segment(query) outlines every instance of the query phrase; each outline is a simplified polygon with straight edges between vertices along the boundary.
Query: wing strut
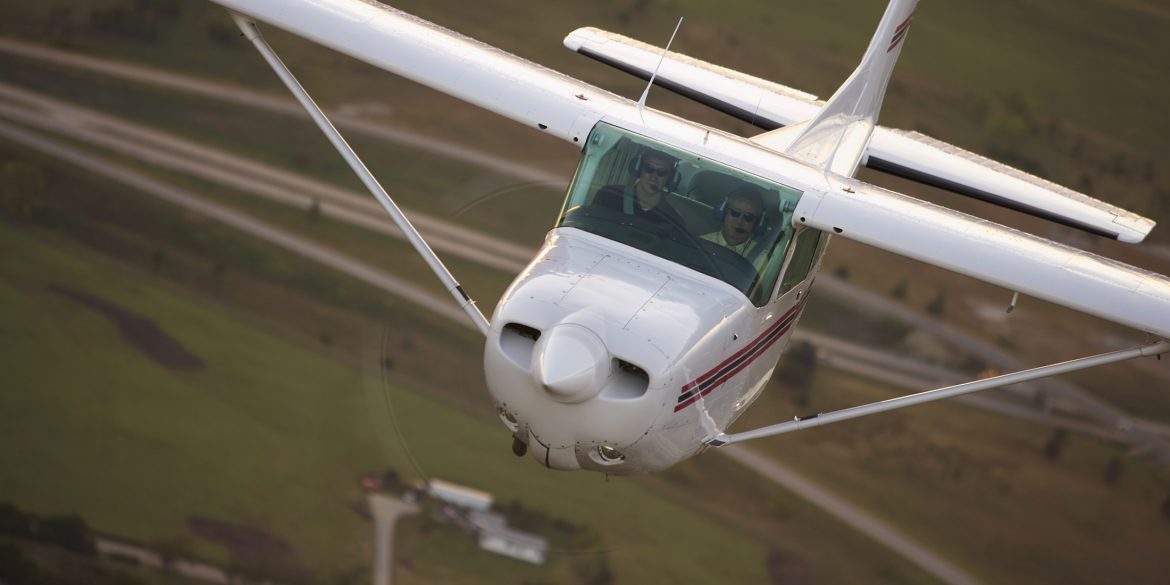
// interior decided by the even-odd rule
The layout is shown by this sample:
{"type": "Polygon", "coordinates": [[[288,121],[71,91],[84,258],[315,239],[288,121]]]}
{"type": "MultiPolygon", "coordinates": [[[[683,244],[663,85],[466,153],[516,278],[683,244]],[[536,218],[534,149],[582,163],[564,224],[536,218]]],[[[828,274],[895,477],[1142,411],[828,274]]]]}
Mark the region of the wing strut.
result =
{"type": "Polygon", "coordinates": [[[372,174],[263,38],[253,20],[233,12],[232,18],[245,36],[257,49],[364,184],[391,217],[417,251],[482,333],[486,336],[489,326],[488,321],[400,209],[377,181],[372,174]]]}
{"type": "Polygon", "coordinates": [[[984,379],[927,391],[883,401],[810,416],[797,417],[793,420],[750,431],[728,435],[721,432],[707,441],[707,445],[716,447],[823,425],[913,405],[952,397],[1026,381],[1141,357],[1159,355],[1170,351],[1170,342],[1161,341],[1142,347],[1100,354],[984,379]]]}

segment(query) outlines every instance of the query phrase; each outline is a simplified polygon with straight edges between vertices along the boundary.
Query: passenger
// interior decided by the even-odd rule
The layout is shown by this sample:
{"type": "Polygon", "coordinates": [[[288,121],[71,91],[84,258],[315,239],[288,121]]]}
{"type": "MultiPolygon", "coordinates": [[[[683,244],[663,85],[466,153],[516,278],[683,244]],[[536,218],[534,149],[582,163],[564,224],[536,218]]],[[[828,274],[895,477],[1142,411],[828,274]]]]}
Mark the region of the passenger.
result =
{"type": "Polygon", "coordinates": [[[704,240],[710,241],[732,250],[752,262],[753,265],[759,272],[767,256],[756,249],[759,245],[758,236],[763,232],[764,208],[762,192],[756,187],[746,184],[731,192],[716,210],[722,222],[721,230],[700,236],[704,240]]]}
{"type": "Polygon", "coordinates": [[[658,224],[672,225],[685,230],[685,222],[678,212],[669,204],[666,197],[675,175],[678,160],[663,152],[647,148],[633,163],[634,179],[632,185],[608,185],[597,191],[593,204],[605,207],[643,218],[658,224]]]}

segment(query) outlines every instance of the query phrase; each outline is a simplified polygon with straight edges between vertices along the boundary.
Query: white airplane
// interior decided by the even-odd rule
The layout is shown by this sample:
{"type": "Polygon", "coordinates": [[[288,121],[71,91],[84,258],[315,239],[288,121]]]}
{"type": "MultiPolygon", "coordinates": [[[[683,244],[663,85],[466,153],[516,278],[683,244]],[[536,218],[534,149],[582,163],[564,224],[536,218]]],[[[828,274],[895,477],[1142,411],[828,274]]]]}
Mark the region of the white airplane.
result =
{"type": "Polygon", "coordinates": [[[790,88],[587,27],[566,36],[566,47],[642,77],[662,86],[752,123],[764,132],[744,138],[677,117],[626,99],[370,0],[213,0],[231,10],[235,20],[440,277],[486,338],[484,369],[490,393],[519,456],[528,451],[547,468],[629,474],[663,470],[706,449],[1092,366],[1170,351],[1167,341],[981,380],[732,434],[725,431],[759,395],[790,339],[831,236],[848,238],[1145,331],[1158,340],[1170,339],[1170,279],[853,179],[860,164],[918,180],[1122,241],[1137,244],[1151,231],[1154,221],[919,134],[875,125],[889,77],[910,29],[917,0],[892,0],[857,69],[827,102],[790,88]],[[255,25],[257,19],[563,139],[583,150],[561,214],[537,255],[500,299],[490,324],[267,45],[255,25]]]}

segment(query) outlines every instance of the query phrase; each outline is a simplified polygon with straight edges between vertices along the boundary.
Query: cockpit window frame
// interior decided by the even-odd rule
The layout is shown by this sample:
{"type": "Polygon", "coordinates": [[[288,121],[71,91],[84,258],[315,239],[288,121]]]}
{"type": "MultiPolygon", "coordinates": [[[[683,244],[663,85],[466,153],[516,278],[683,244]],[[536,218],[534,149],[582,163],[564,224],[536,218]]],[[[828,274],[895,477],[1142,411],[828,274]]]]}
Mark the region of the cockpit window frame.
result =
{"type": "Polygon", "coordinates": [[[765,306],[773,299],[795,232],[790,214],[804,193],[800,190],[602,121],[597,123],[586,140],[578,166],[569,185],[563,207],[554,227],[574,227],[649,253],[729,284],[746,296],[756,306],[765,306]],[[718,214],[729,194],[746,189],[756,193],[765,205],[764,223],[753,231],[746,249],[726,243],[744,231],[734,232],[733,221],[718,214]],[[660,171],[663,161],[673,166],[665,189],[657,190],[671,209],[664,209],[660,203],[643,209],[644,195],[656,180],[649,174],[641,192],[637,187],[642,178],[643,156],[649,156],[650,172],[660,171]]]}

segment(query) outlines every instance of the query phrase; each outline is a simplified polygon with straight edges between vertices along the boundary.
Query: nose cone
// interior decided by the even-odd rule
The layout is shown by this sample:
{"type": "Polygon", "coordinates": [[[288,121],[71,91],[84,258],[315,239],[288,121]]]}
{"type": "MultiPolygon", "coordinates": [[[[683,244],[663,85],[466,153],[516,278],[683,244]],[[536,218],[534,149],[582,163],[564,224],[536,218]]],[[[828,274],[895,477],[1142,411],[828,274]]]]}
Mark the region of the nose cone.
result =
{"type": "Polygon", "coordinates": [[[566,403],[578,403],[593,397],[599,392],[612,372],[612,360],[602,340],[592,330],[579,325],[561,323],[540,338],[533,356],[533,374],[537,381],[555,401],[566,403]]]}

